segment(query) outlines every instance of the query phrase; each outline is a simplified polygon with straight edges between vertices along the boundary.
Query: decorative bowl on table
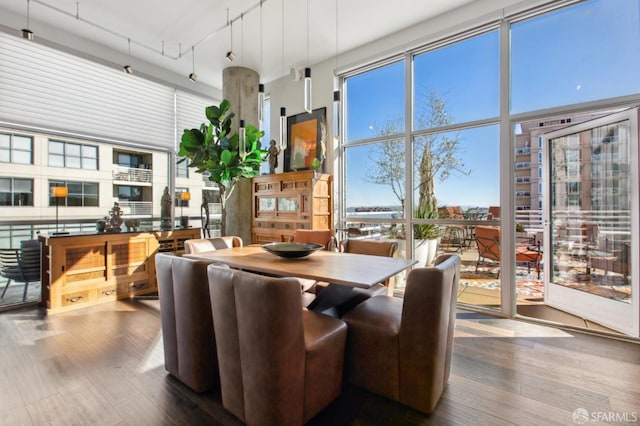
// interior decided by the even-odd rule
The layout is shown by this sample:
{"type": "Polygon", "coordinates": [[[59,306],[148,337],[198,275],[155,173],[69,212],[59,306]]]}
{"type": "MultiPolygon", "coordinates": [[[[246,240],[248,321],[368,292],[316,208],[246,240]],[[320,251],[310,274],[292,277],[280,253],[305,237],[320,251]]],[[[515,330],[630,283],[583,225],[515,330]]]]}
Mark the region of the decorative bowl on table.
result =
{"type": "Polygon", "coordinates": [[[262,245],[261,247],[265,250],[278,256],[285,258],[302,258],[307,256],[320,249],[324,248],[322,244],[307,243],[283,242],[281,243],[276,242],[262,245]]]}

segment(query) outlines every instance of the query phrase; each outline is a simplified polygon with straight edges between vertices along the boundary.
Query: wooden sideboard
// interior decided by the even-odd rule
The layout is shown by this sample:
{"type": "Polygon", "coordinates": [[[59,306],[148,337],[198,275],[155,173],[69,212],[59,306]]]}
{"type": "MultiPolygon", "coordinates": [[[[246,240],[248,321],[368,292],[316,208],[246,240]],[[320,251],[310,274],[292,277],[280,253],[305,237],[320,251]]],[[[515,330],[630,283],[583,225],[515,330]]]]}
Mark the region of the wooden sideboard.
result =
{"type": "Polygon", "coordinates": [[[103,233],[54,236],[39,236],[42,247],[42,265],[41,272],[42,294],[42,304],[46,306],[48,315],[157,291],[154,256],[158,252],[171,252],[181,255],[184,251],[184,241],[193,238],[200,238],[200,228],[183,229],[143,232],[103,233]]]}
{"type": "Polygon", "coordinates": [[[313,229],[318,230],[333,229],[333,202],[332,198],[333,186],[333,180],[331,175],[318,173],[313,171],[301,171],[267,175],[261,175],[252,179],[252,243],[257,244],[285,241],[289,240],[296,229],[313,229]]]}

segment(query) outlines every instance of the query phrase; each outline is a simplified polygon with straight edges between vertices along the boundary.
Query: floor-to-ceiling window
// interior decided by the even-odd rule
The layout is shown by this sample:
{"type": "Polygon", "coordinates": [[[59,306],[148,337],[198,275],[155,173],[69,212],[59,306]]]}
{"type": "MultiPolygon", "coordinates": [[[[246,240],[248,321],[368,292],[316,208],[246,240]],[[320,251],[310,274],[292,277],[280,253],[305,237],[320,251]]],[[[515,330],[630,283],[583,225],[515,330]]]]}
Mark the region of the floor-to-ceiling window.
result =
{"type": "MultiPolygon", "coordinates": [[[[592,0],[579,2],[559,2],[542,10],[531,10],[505,17],[494,27],[479,28],[476,21],[473,30],[428,45],[379,64],[372,64],[344,75],[346,135],[341,145],[345,170],[343,226],[358,226],[380,237],[398,237],[414,242],[420,234],[439,237],[438,253],[454,251],[463,256],[462,286],[458,301],[497,308],[509,314],[516,302],[535,304],[543,302],[544,242],[543,218],[545,186],[542,134],[607,114],[640,102],[640,80],[635,77],[640,61],[640,0],[607,1],[592,0]],[[477,227],[497,241],[494,245],[476,235],[477,227]],[[393,219],[386,226],[373,218],[382,213],[393,219]],[[507,297],[488,292],[508,288],[507,297]]],[[[580,180],[567,187],[567,195],[578,201],[587,186],[580,180]]],[[[418,258],[420,242],[407,246],[406,255],[418,258]]]]}

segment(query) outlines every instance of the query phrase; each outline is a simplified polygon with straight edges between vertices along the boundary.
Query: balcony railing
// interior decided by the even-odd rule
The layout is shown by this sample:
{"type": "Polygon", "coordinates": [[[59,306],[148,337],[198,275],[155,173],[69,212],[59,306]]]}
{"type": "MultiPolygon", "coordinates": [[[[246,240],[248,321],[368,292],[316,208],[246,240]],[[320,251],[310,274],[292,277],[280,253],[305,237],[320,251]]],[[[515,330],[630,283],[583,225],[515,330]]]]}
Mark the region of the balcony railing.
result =
{"type": "Polygon", "coordinates": [[[152,176],[153,178],[152,170],[146,169],[127,167],[115,165],[113,167],[113,180],[121,182],[129,182],[139,184],[145,184],[152,185],[152,176]]]}
{"type": "Polygon", "coordinates": [[[130,217],[151,217],[153,213],[153,207],[152,202],[138,201],[120,201],[119,204],[125,218],[130,217]]]}

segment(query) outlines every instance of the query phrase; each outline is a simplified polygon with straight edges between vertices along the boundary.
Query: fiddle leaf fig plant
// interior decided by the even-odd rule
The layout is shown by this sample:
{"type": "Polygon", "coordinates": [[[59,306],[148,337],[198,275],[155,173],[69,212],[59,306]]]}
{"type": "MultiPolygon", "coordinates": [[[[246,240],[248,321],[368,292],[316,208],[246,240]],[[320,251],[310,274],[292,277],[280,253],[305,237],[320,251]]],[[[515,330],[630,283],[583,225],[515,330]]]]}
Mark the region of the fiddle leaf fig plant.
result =
{"type": "Polygon", "coordinates": [[[207,175],[210,181],[218,184],[222,206],[222,227],[223,233],[225,228],[225,209],[227,201],[232,194],[238,181],[243,178],[251,178],[260,174],[261,165],[267,152],[261,149],[260,138],[265,134],[252,125],[247,125],[245,129],[245,151],[240,153],[240,141],[239,134],[231,131],[232,120],[235,115],[230,109],[230,102],[225,99],[220,104],[206,107],[205,114],[210,123],[202,123],[199,129],[185,129],[182,136],[178,154],[180,162],[189,160],[189,167],[195,168],[197,172],[207,175]]]}

